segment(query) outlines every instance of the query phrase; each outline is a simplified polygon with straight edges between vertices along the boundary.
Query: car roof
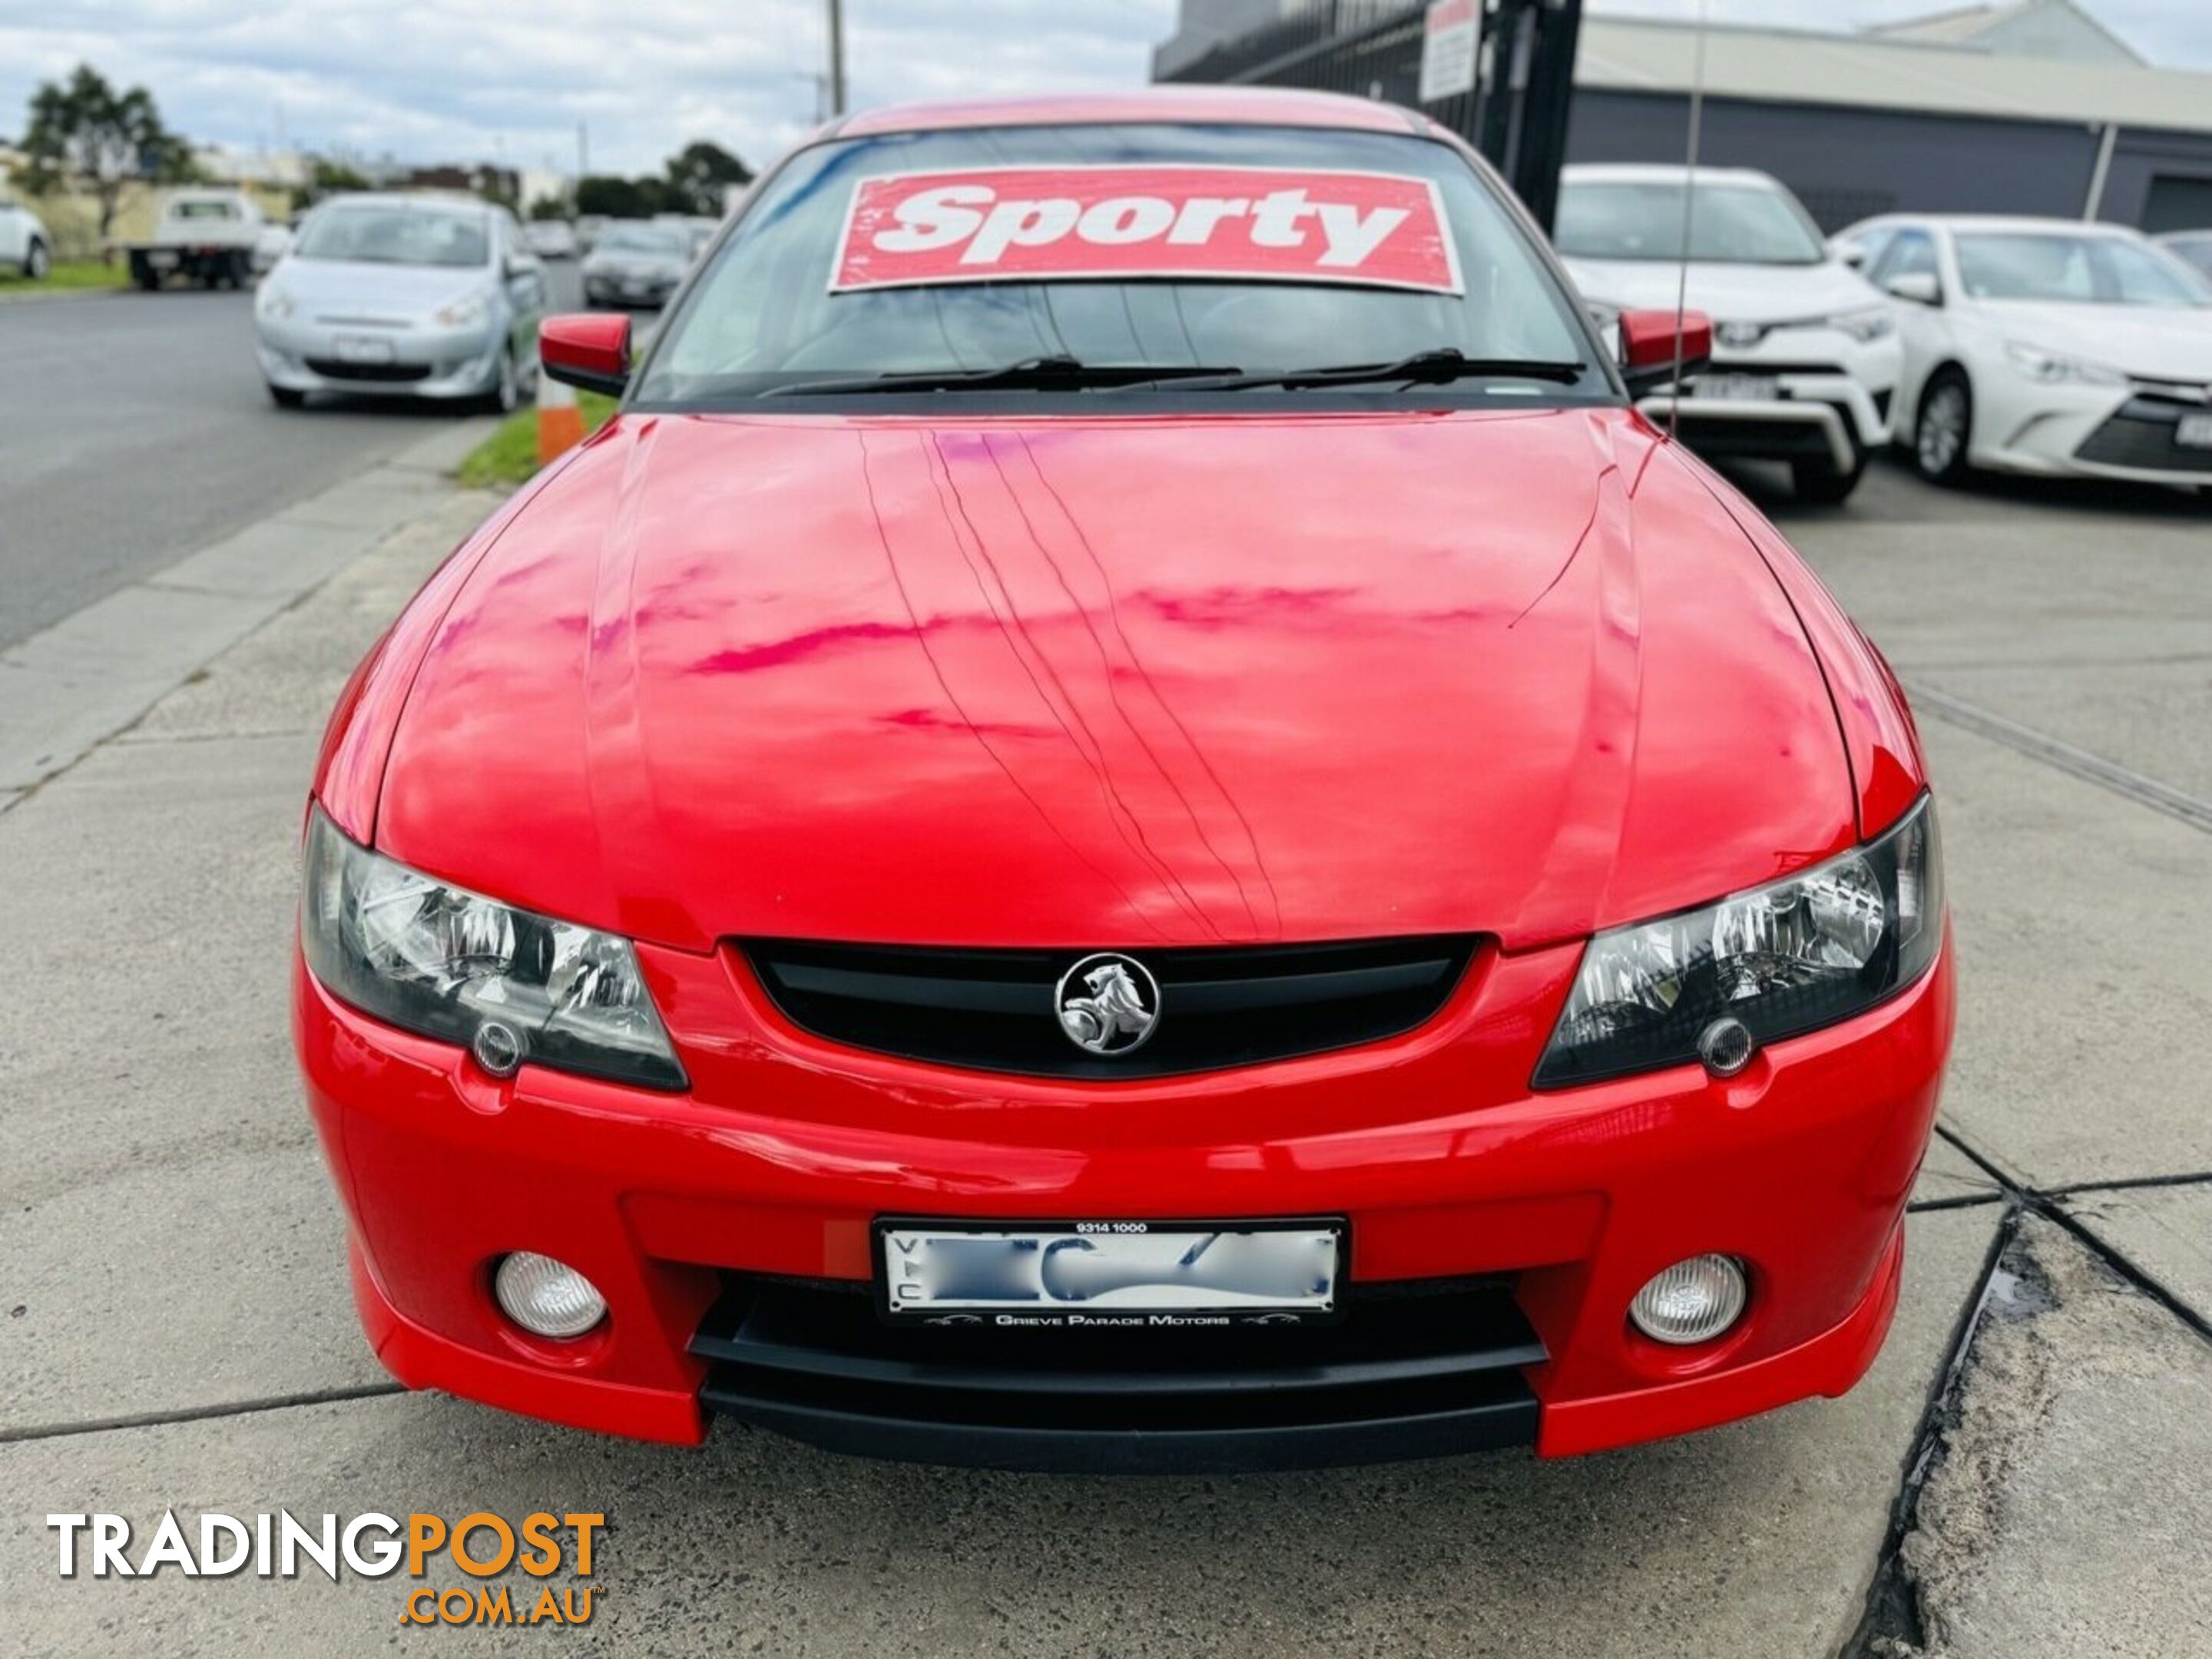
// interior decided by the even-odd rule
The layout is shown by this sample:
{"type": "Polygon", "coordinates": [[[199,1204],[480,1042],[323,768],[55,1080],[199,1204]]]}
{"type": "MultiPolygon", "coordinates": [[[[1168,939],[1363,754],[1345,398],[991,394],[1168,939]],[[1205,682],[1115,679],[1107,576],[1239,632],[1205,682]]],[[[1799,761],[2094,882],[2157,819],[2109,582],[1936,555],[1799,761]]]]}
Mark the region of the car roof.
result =
{"type": "Polygon", "coordinates": [[[1956,231],[1979,231],[2106,235],[2126,240],[2141,240],[2142,233],[2129,226],[2057,216],[2016,216],[1994,214],[1897,212],[1862,222],[1869,228],[1874,223],[1923,225],[1956,231]]]}
{"type": "Polygon", "coordinates": [[[468,211],[488,215],[494,210],[492,205],[465,195],[430,191],[355,191],[332,195],[316,205],[319,208],[337,206],[350,207],[360,206],[433,210],[445,212],[468,211]]]}
{"type": "Polygon", "coordinates": [[[1431,125],[1407,110],[1373,100],[1299,89],[1192,85],[1109,93],[968,99],[890,106],[861,112],[830,129],[825,136],[842,137],[975,127],[1136,124],[1166,122],[1290,126],[1426,134],[1431,125]]]}
{"type": "MultiPolygon", "coordinates": [[[[1561,169],[1561,183],[1682,183],[1691,176],[1692,169],[1682,163],[1582,163],[1568,165],[1561,169]]],[[[1779,191],[1786,188],[1773,176],[1754,169],[1698,165],[1693,171],[1700,183],[1750,185],[1779,191]]]]}

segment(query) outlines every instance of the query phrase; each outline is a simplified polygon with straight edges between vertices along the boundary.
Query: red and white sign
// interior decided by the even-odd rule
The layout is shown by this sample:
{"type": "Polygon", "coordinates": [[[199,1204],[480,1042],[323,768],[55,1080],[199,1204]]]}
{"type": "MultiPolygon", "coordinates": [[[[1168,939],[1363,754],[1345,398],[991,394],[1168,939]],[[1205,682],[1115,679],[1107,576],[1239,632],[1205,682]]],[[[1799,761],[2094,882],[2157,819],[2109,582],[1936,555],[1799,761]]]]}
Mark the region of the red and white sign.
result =
{"type": "Polygon", "coordinates": [[[1437,187],[1421,177],[1376,173],[1202,166],[1060,166],[901,173],[865,179],[856,185],[832,275],[830,291],[1008,281],[1206,279],[1359,285],[1461,294],[1463,284],[1437,187]]]}
{"type": "Polygon", "coordinates": [[[1476,84],[1482,9],[1479,0],[1432,0],[1424,19],[1424,35],[1418,94],[1419,102],[1428,104],[1473,92],[1476,84]]]}

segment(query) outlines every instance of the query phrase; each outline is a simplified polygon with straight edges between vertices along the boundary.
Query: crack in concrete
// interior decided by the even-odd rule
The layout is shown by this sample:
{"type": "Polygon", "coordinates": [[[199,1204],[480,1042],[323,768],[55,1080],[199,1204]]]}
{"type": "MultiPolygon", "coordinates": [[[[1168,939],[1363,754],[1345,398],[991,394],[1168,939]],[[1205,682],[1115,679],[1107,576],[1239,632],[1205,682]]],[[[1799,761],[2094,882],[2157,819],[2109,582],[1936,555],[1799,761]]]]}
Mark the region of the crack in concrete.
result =
{"type": "Polygon", "coordinates": [[[293,1393],[246,1401],[58,1424],[0,1429],[0,1444],[36,1441],[129,1429],[204,1421],[301,1407],[378,1398],[406,1392],[405,1387],[396,1381],[293,1393]]]}
{"type": "Polygon", "coordinates": [[[1977,1338],[1994,1307],[2009,1317],[2032,1317],[2049,1304],[2048,1289],[2038,1290],[2040,1267],[2017,1246],[2022,1224],[2030,1216],[2049,1221],[2081,1245],[2104,1267],[2208,1342],[2212,1342],[2212,1322],[2069,1212],[2061,1200],[2081,1194],[2193,1184],[2212,1181],[2212,1172],[2141,1177],[2049,1188],[2021,1185],[1958,1133],[1939,1123],[1934,1132],[1996,1182],[1996,1193],[1924,1200],[1907,1205],[1908,1213],[1955,1209],[1999,1201],[2005,1206],[1979,1277],[1978,1291],[1959,1322],[1909,1449],[1888,1528],[1869,1586],[1860,1623],[1839,1651],[1839,1659],[1899,1659],[1927,1651],[1929,1636],[1905,1547],[1917,1528],[1921,1494],[1946,1455],[1946,1437],[1958,1424],[1977,1338]]]}
{"type": "Polygon", "coordinates": [[[2025,757],[2175,818],[2199,830],[2212,834],[2212,803],[2116,763],[2082,750],[1948,692],[1913,680],[1906,689],[1916,710],[2008,747],[2025,757]]]}

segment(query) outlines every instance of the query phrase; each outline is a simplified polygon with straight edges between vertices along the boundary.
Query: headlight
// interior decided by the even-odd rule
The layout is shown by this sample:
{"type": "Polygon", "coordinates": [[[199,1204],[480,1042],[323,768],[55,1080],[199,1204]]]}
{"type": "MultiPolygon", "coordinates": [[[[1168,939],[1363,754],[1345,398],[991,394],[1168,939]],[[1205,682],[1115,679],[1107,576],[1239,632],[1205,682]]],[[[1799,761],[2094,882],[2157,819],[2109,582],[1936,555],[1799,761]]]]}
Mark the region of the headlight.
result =
{"type": "Polygon", "coordinates": [[[2046,384],[2074,384],[2119,386],[2128,384],[2127,376],[2118,371],[2084,361],[2047,352],[2022,342],[2007,342],[2007,356],[2028,378],[2046,384]]]}
{"type": "Polygon", "coordinates": [[[504,1074],[524,1062],[669,1090],[688,1085],[626,939],[520,910],[435,881],[350,842],[317,809],[307,838],[301,934],[307,966],[325,989],[362,1012],[404,1029],[469,1047],[490,1070],[504,1074]]]}
{"type": "Polygon", "coordinates": [[[434,313],[434,319],[441,325],[457,328],[471,326],[482,323],[489,314],[485,296],[477,294],[441,307],[434,313]]]}
{"type": "Polygon", "coordinates": [[[1719,1018],[1739,1020],[1761,1044],[1824,1026],[1865,1011],[1915,981],[1932,963],[1940,939],[1943,909],[1940,849],[1931,799],[1925,796],[1897,825],[1878,839],[1784,880],[1725,898],[1701,909],[1598,934],[1587,945],[1571,993],[1533,1081],[1538,1088],[1570,1085],[1696,1060],[1701,1036],[1719,1018]]]}
{"type": "Polygon", "coordinates": [[[257,307],[262,317],[273,320],[287,319],[295,313],[295,307],[289,295],[281,289],[264,283],[257,298],[257,307]]]}
{"type": "Polygon", "coordinates": [[[1869,343],[1887,337],[1894,331],[1895,322],[1886,307],[1876,306],[1825,319],[1825,326],[1841,331],[1860,343],[1869,343]]]}

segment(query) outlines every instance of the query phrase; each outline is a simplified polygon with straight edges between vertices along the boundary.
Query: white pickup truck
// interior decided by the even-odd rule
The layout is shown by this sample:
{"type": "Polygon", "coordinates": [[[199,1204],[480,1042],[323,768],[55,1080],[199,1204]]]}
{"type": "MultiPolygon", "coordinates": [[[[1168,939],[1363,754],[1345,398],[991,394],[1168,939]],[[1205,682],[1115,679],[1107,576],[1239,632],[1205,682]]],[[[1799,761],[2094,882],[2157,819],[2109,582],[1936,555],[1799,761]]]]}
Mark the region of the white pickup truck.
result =
{"type": "Polygon", "coordinates": [[[171,191],[161,197],[155,233],[148,239],[115,243],[116,250],[127,254],[132,280],[143,289],[155,291],[171,276],[180,276],[210,287],[240,287],[252,280],[253,253],[265,230],[265,218],[258,204],[242,189],[198,188],[171,191]]]}

